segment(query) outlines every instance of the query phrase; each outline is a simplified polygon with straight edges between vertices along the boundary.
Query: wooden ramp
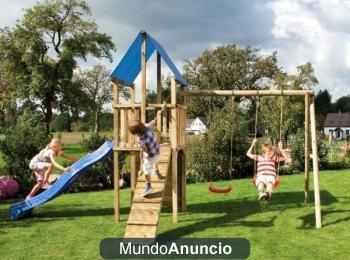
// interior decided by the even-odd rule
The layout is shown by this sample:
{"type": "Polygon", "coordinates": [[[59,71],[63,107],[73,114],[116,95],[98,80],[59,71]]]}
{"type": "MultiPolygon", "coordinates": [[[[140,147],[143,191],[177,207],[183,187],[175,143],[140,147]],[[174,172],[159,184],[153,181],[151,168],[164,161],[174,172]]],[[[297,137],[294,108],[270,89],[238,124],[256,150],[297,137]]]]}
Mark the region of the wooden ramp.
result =
{"type": "Polygon", "coordinates": [[[152,176],[152,184],[153,192],[144,198],[141,196],[145,188],[145,177],[143,176],[139,177],[136,184],[135,191],[132,201],[131,209],[127,223],[125,234],[125,238],[155,238],[159,221],[161,209],[165,192],[165,191],[170,164],[171,154],[171,147],[167,144],[161,145],[159,167],[160,174],[164,177],[164,180],[157,180],[156,176],[152,176]]]}

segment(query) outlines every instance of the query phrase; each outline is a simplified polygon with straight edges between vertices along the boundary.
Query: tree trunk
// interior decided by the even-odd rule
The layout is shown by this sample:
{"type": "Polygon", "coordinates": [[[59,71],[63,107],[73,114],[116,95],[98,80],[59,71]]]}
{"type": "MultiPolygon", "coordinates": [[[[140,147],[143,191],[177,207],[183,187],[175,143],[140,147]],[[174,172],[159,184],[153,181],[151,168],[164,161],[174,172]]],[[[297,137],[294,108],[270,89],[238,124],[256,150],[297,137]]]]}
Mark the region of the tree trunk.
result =
{"type": "Polygon", "coordinates": [[[46,94],[46,95],[44,103],[45,102],[46,111],[45,115],[46,131],[48,135],[50,132],[50,125],[52,118],[52,107],[53,95],[52,97],[51,93],[50,93],[46,94]]]}
{"type": "Polygon", "coordinates": [[[99,132],[99,110],[96,110],[94,114],[94,132],[97,133],[99,132]]]}

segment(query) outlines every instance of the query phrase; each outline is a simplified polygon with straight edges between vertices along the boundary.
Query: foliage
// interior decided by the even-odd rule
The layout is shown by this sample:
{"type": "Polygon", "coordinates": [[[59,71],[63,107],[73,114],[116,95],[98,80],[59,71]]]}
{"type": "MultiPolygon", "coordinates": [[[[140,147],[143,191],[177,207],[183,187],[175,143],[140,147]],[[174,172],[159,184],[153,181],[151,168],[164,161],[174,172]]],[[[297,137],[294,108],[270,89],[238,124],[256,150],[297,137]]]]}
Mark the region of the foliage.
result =
{"type": "Polygon", "coordinates": [[[0,199],[7,199],[14,198],[17,194],[19,191],[19,186],[16,180],[15,180],[12,178],[3,176],[1,177],[0,178],[0,199]]]}
{"type": "Polygon", "coordinates": [[[52,108],[72,99],[64,98],[79,86],[72,84],[73,71],[76,67],[78,59],[86,60],[89,54],[97,58],[104,57],[111,59],[110,50],[115,48],[110,36],[98,32],[96,23],[83,17],[90,14],[90,9],[85,1],[77,0],[55,0],[38,3],[33,7],[26,10],[24,16],[19,20],[14,28],[5,28],[0,30],[0,74],[11,83],[9,92],[16,98],[25,99],[32,99],[38,101],[43,108],[47,131],[52,118],[52,108]]]}
{"type": "Polygon", "coordinates": [[[337,112],[346,113],[346,112],[350,113],[350,95],[346,95],[348,96],[343,96],[336,100],[336,101],[333,105],[333,112],[337,112]]]}
{"type": "MultiPolygon", "coordinates": [[[[301,129],[292,137],[290,147],[291,150],[292,164],[293,169],[297,171],[304,171],[305,165],[305,134],[303,129],[301,129]]],[[[324,143],[320,135],[317,139],[318,155],[319,161],[320,163],[326,161],[329,150],[328,146],[324,143]]],[[[310,165],[312,168],[312,162],[310,157],[310,165]]]]}
{"type": "Polygon", "coordinates": [[[94,128],[94,132],[97,133],[100,129],[100,115],[102,111],[104,105],[112,101],[112,86],[110,80],[110,72],[106,70],[105,66],[99,65],[95,65],[93,68],[85,71],[81,71],[76,77],[75,81],[82,86],[82,89],[85,94],[87,103],[84,111],[90,112],[91,117],[90,119],[94,128]]]}
{"type": "Polygon", "coordinates": [[[316,116],[316,122],[318,127],[322,127],[328,112],[331,112],[332,107],[331,96],[327,89],[323,90],[320,90],[315,97],[315,110],[317,111],[316,116]]]}
{"type": "Polygon", "coordinates": [[[69,114],[67,113],[63,113],[59,114],[54,114],[53,119],[51,123],[50,128],[51,132],[71,132],[71,118],[69,114]]]}
{"type": "MultiPolygon", "coordinates": [[[[109,188],[113,187],[113,156],[111,156],[88,169],[86,173],[83,174],[76,183],[74,183],[70,189],[72,191],[83,191],[99,189],[109,188]]],[[[105,141],[111,139],[105,135],[101,135],[97,133],[93,133],[89,138],[84,139],[81,143],[83,149],[89,152],[94,151],[100,147],[105,141]]],[[[124,163],[125,158],[125,154],[120,154],[120,162],[119,166],[121,170],[124,163]]]]}
{"type": "Polygon", "coordinates": [[[35,177],[32,170],[29,169],[29,161],[42,149],[43,149],[50,140],[50,136],[47,135],[43,123],[43,118],[38,114],[31,111],[26,111],[23,115],[19,117],[16,126],[7,130],[4,140],[0,141],[0,146],[6,165],[6,170],[10,176],[15,178],[19,183],[23,193],[27,193],[34,183],[35,177]]]}
{"type": "MultiPolygon", "coordinates": [[[[271,78],[280,70],[277,64],[277,57],[276,53],[265,56],[259,55],[259,49],[254,49],[250,47],[240,48],[235,45],[230,44],[221,46],[214,50],[206,50],[198,57],[194,59],[186,61],[184,67],[184,74],[188,82],[192,85],[194,89],[213,89],[222,90],[255,89],[263,87],[262,82],[267,78],[271,78]]],[[[194,98],[189,98],[189,109],[188,114],[189,118],[193,118],[197,116],[207,116],[209,109],[209,103],[205,97],[196,97],[194,98]]],[[[222,108],[227,100],[223,99],[217,99],[210,103],[212,107],[222,108]]],[[[237,97],[235,101],[242,101],[243,97],[237,97]]]]}
{"type": "Polygon", "coordinates": [[[233,107],[231,103],[227,103],[223,109],[214,111],[210,114],[209,125],[210,123],[208,134],[199,136],[191,136],[188,141],[187,148],[187,161],[188,179],[191,181],[212,181],[222,179],[226,179],[248,176],[252,173],[252,163],[246,155],[249,144],[248,136],[243,133],[247,133],[247,125],[242,111],[235,103],[233,107]],[[233,171],[231,175],[231,134],[232,136],[232,163],[233,171]]]}

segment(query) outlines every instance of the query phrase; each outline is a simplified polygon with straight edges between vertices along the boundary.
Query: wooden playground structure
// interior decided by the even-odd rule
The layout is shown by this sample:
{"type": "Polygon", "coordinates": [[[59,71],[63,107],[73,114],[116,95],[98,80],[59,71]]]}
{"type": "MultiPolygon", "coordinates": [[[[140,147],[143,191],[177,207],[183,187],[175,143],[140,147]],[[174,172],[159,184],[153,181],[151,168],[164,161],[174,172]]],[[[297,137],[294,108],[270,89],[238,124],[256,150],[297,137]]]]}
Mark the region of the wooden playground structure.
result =
{"type": "Polygon", "coordinates": [[[155,104],[146,104],[146,88],[147,36],[146,32],[141,32],[142,40],[140,44],[140,61],[141,83],[140,103],[136,103],[135,99],[136,95],[135,85],[121,80],[112,76],[114,87],[113,92],[114,98],[113,102],[114,116],[114,195],[115,220],[118,224],[120,220],[119,163],[119,151],[130,153],[131,185],[131,193],[132,203],[125,233],[125,237],[132,238],[155,238],[159,221],[162,205],[168,205],[172,207],[172,215],[173,223],[177,223],[179,210],[186,211],[186,170],[185,149],[186,97],[191,96],[303,96],[305,100],[305,175],[304,179],[305,203],[310,202],[309,190],[310,148],[312,148],[316,228],[322,228],[318,160],[314,92],[309,90],[186,90],[185,85],[174,77],[171,78],[171,96],[170,103],[164,103],[161,99],[161,56],[157,47],[157,98],[155,104]],[[140,167],[140,150],[137,146],[135,137],[128,132],[128,123],[132,120],[139,120],[144,123],[146,122],[146,112],[150,110],[159,110],[164,104],[166,108],[157,119],[156,133],[161,145],[159,168],[160,172],[166,179],[158,180],[152,178],[153,193],[145,198],[141,196],[145,181],[144,176],[138,177],[138,171],[140,167]],[[120,91],[122,87],[130,89],[130,98],[128,103],[121,103],[120,91]]]}

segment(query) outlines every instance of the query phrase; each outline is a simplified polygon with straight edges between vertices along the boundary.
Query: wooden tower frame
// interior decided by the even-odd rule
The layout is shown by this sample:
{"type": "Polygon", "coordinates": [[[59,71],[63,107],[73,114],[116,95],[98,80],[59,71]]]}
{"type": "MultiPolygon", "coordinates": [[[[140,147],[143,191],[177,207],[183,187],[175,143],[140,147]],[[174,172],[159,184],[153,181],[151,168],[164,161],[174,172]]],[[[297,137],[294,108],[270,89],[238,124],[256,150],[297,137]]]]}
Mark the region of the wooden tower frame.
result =
{"type": "Polygon", "coordinates": [[[119,165],[119,152],[123,151],[130,154],[131,183],[131,198],[134,194],[140,165],[140,155],[141,149],[136,146],[136,137],[128,133],[128,123],[132,120],[139,120],[146,124],[146,111],[151,110],[159,110],[164,104],[166,108],[162,115],[157,118],[157,129],[156,133],[160,143],[169,143],[171,147],[171,167],[168,175],[164,199],[164,203],[172,206],[173,214],[173,222],[176,223],[178,218],[178,209],[186,210],[186,187],[185,164],[185,135],[186,107],[184,103],[184,98],[177,102],[177,93],[185,87],[177,83],[174,77],[171,78],[171,100],[169,104],[161,101],[161,56],[157,51],[157,100],[155,104],[146,104],[146,39],[147,35],[144,31],[142,34],[141,55],[141,103],[135,103],[135,85],[125,83],[112,77],[113,87],[113,106],[114,114],[113,118],[114,128],[113,134],[115,143],[114,152],[114,217],[117,224],[120,220],[120,202],[119,179],[120,172],[119,165]],[[128,104],[120,104],[120,87],[129,88],[130,92],[130,99],[128,104]]]}

